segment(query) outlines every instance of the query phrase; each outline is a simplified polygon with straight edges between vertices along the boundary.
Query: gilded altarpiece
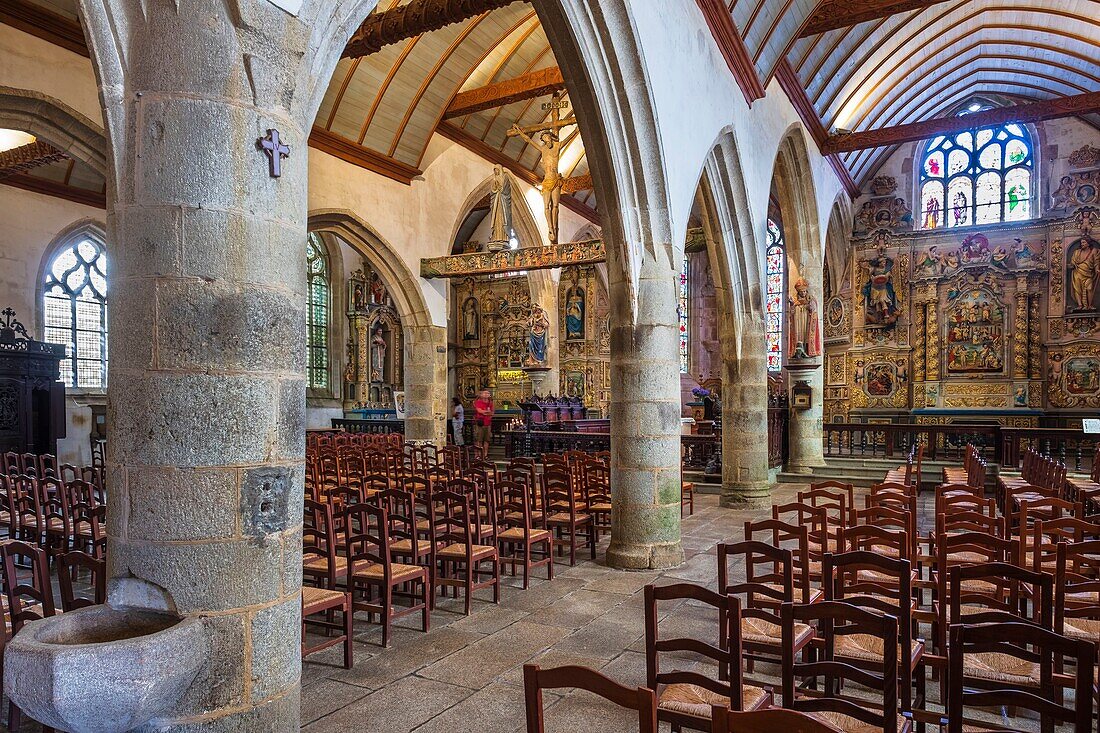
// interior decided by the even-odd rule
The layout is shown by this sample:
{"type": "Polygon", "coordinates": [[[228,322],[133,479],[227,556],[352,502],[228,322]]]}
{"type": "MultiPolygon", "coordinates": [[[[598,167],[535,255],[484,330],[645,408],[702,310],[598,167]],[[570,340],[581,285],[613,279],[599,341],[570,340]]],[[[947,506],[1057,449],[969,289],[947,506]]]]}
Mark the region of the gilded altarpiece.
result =
{"type": "Polygon", "coordinates": [[[455,365],[458,393],[464,400],[472,401],[483,387],[492,389],[497,405],[514,404],[532,395],[531,380],[523,368],[530,362],[530,329],[532,306],[528,277],[524,276],[505,278],[471,278],[455,282],[453,312],[459,315],[455,325],[456,361],[455,365]]]}
{"type": "Polygon", "coordinates": [[[362,266],[350,275],[347,282],[347,316],[349,320],[347,351],[347,365],[344,376],[344,409],[392,410],[395,406],[395,392],[401,391],[404,385],[403,364],[403,330],[393,300],[380,276],[364,261],[362,266]]]}
{"type": "Polygon", "coordinates": [[[586,407],[599,409],[601,415],[606,415],[610,401],[610,346],[609,309],[607,295],[595,266],[589,265],[563,268],[558,293],[559,321],[559,395],[582,399],[586,407]]]}
{"type": "Polygon", "coordinates": [[[852,287],[842,289],[825,308],[826,370],[825,420],[832,422],[897,420],[915,412],[917,422],[932,424],[964,422],[978,416],[1008,425],[1036,425],[1040,415],[1100,407],[1100,309],[1088,307],[1088,281],[1078,273],[1089,268],[1090,245],[1081,245],[1100,221],[1088,208],[1060,220],[974,229],[903,232],[881,230],[853,239],[852,287]],[[1068,284],[1077,273],[1077,298],[1068,284]],[[851,328],[847,338],[840,333],[842,325],[851,328]],[[1075,266],[1069,250],[1078,253],[1075,266]]]}
{"type": "Polygon", "coordinates": [[[467,278],[452,281],[453,342],[455,346],[455,374],[458,397],[471,402],[482,388],[491,388],[497,406],[512,406],[531,397],[535,390],[528,368],[543,365],[538,356],[546,356],[546,336],[537,329],[539,308],[558,311],[557,343],[560,384],[542,383],[539,392],[582,397],[586,406],[600,409],[605,415],[610,399],[610,341],[607,294],[593,264],[564,268],[558,291],[558,302],[533,303],[528,276],[467,278]]]}

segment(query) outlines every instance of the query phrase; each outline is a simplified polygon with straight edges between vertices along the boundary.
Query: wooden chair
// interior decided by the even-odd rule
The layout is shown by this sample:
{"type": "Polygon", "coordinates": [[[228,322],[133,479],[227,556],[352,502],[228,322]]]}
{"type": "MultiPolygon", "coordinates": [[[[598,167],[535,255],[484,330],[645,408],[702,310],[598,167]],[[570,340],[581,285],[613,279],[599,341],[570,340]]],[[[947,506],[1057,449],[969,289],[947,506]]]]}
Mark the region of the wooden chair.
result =
{"type": "Polygon", "coordinates": [[[440,564],[440,571],[432,582],[438,586],[464,589],[464,611],[466,615],[470,614],[473,593],[477,590],[491,587],[493,591],[493,603],[499,603],[500,593],[500,563],[496,545],[483,545],[476,542],[477,522],[468,494],[451,491],[436,492],[432,498],[442,505],[437,521],[437,539],[439,547],[434,556],[440,564]],[[488,571],[481,568],[486,563],[490,564],[488,571]]]}
{"type": "MultiPolygon", "coordinates": [[[[794,572],[794,560],[791,550],[757,541],[750,540],[731,544],[722,543],[717,546],[718,566],[718,589],[723,595],[735,597],[741,602],[741,617],[740,626],[742,650],[747,655],[763,655],[776,660],[782,657],[783,649],[779,611],[783,603],[793,602],[795,597],[794,572]],[[730,559],[743,559],[746,578],[744,582],[731,584],[728,569],[730,559]]],[[[812,627],[800,624],[796,627],[793,641],[796,654],[811,643],[815,635],[812,627]]],[[[800,531],[804,537],[806,528],[792,528],[800,531]]]]}
{"type": "MultiPolygon", "coordinates": [[[[982,532],[959,532],[938,534],[935,541],[935,562],[932,573],[936,591],[933,603],[933,636],[938,654],[946,658],[949,625],[956,616],[950,616],[952,599],[950,581],[952,568],[970,565],[996,563],[1018,563],[1018,542],[982,532]]],[[[972,587],[982,588],[984,583],[970,583],[972,587]]]]}
{"type": "MultiPolygon", "coordinates": [[[[429,587],[435,589],[435,577],[437,562],[436,554],[439,542],[422,539],[418,527],[417,496],[410,492],[397,489],[388,489],[375,495],[372,500],[376,505],[385,507],[387,511],[389,546],[390,555],[394,562],[403,562],[409,565],[418,565],[427,568],[429,587]]],[[[430,593],[429,598],[429,608],[434,608],[435,593],[430,593]]]]}
{"type": "Polygon", "coordinates": [[[547,565],[547,580],[553,580],[552,537],[550,531],[536,527],[533,523],[530,495],[526,486],[510,481],[502,480],[497,483],[501,498],[498,524],[501,528],[497,535],[501,562],[510,566],[514,576],[518,566],[523,565],[523,588],[528,589],[531,571],[542,565],[547,565]],[[533,555],[536,547],[545,544],[545,556],[535,561],[533,555]]]}
{"type": "Polygon", "coordinates": [[[353,610],[379,615],[382,627],[382,647],[388,647],[393,619],[418,612],[422,614],[422,631],[427,632],[430,627],[429,587],[426,568],[392,562],[389,550],[388,521],[386,509],[366,502],[345,508],[345,553],[348,565],[348,585],[352,595],[353,610]],[[408,606],[399,607],[394,604],[395,597],[406,597],[410,602],[408,606]],[[409,586],[409,592],[398,592],[400,586],[409,586]],[[421,589],[420,595],[412,590],[418,583],[421,589]],[[371,595],[375,589],[378,593],[377,599],[371,595]]]}
{"type": "MultiPolygon", "coordinates": [[[[952,625],[993,623],[998,624],[1023,621],[1051,631],[1053,625],[1053,575],[1046,573],[1036,573],[1002,561],[955,566],[950,569],[950,583],[948,599],[950,610],[948,617],[952,625]],[[1025,587],[1031,592],[1032,602],[1030,610],[1024,608],[1025,587]]],[[[977,651],[966,656],[961,672],[966,686],[995,689],[1004,684],[1034,686],[1038,678],[1039,664],[1033,659],[1006,658],[994,651],[977,651]]],[[[951,649],[949,642],[946,650],[949,657],[951,649]]],[[[947,699],[945,688],[943,698],[947,699]]]]}
{"type": "MultiPolygon", "coordinates": [[[[0,571],[7,610],[7,622],[12,636],[18,633],[26,623],[55,615],[56,611],[46,552],[38,546],[18,540],[10,540],[0,544],[0,571]],[[27,567],[25,574],[20,574],[18,566],[27,567]]],[[[15,731],[20,730],[22,715],[21,711],[9,700],[8,709],[8,730],[15,731]]],[[[2,664],[3,646],[0,646],[0,664],[2,664]]],[[[44,733],[52,733],[52,728],[44,728],[44,733]]],[[[6,628],[0,635],[7,635],[6,628]]],[[[6,647],[7,638],[2,640],[6,647]]]]}
{"type": "Polygon", "coordinates": [[[658,693],[658,719],[669,723],[676,732],[684,728],[709,731],[713,705],[727,706],[739,710],[754,710],[771,705],[771,695],[762,688],[744,685],[741,664],[741,608],[737,597],[723,595],[697,585],[675,584],[666,586],[647,585],[644,590],[645,604],[647,686],[658,693]],[[662,638],[659,631],[657,603],[669,600],[691,600],[714,611],[716,618],[713,636],[707,640],[695,638],[662,638]],[[662,670],[661,661],[664,655],[679,652],[675,659],[684,662],[684,653],[716,666],[714,677],[690,669],[662,670]],[[720,648],[724,639],[726,648],[720,648]]]}
{"type": "MultiPolygon", "coordinates": [[[[813,603],[823,598],[823,590],[811,586],[809,568],[809,531],[806,526],[793,525],[773,519],[744,523],[744,535],[746,542],[764,538],[774,547],[790,549],[792,557],[793,593],[792,601],[796,603],[813,603]]],[[[719,562],[720,573],[722,567],[719,562]]]]}
{"type": "Polygon", "coordinates": [[[730,711],[726,706],[713,706],[711,729],[713,733],[841,733],[840,729],[819,720],[809,715],[792,710],[777,708],[747,712],[730,711]]]}
{"type": "Polygon", "coordinates": [[[303,542],[303,576],[314,581],[321,587],[333,589],[345,584],[348,570],[347,558],[338,554],[339,543],[336,532],[332,506],[326,502],[304,499],[303,542]]]}
{"type": "Polygon", "coordinates": [[[681,482],[681,515],[682,517],[684,508],[688,508],[688,515],[692,516],[694,512],[694,499],[695,487],[693,482],[681,482]]]}
{"type": "MultiPolygon", "coordinates": [[[[584,493],[585,497],[585,511],[593,517],[596,539],[598,541],[601,530],[609,534],[611,529],[611,519],[612,501],[610,483],[610,470],[601,461],[590,460],[586,462],[585,473],[586,489],[584,493]]],[[[692,512],[693,510],[693,493],[692,495],[692,512]]]]}
{"type": "Polygon", "coordinates": [[[1059,542],[1056,550],[1055,589],[1054,630],[1071,638],[1084,640],[1095,643],[1100,639],[1100,540],[1090,540],[1073,543],[1059,542]]]}
{"type": "Polygon", "coordinates": [[[806,557],[802,564],[810,582],[821,583],[821,562],[824,552],[831,547],[836,547],[837,538],[836,533],[842,525],[831,526],[825,508],[813,506],[803,502],[793,502],[788,504],[772,506],[772,519],[774,520],[806,527],[808,534],[809,549],[806,557]]]}
{"type": "Polygon", "coordinates": [[[883,644],[882,666],[885,671],[880,676],[855,665],[837,660],[836,643],[841,635],[862,634],[881,639],[897,639],[899,623],[894,616],[880,613],[839,601],[823,601],[812,605],[783,604],[781,611],[784,646],[782,682],[784,708],[810,713],[814,717],[842,731],[880,730],[884,733],[906,733],[912,729],[912,720],[898,713],[898,649],[896,644],[883,644]],[[792,644],[796,623],[816,626],[823,641],[819,660],[807,662],[796,662],[792,644]],[[839,683],[848,680],[881,693],[881,705],[872,709],[841,697],[839,683]],[[796,691],[796,677],[825,677],[825,686],[820,696],[797,696],[796,691]]]}
{"type": "Polygon", "coordinates": [[[638,711],[638,733],[657,733],[658,729],[656,695],[652,689],[641,687],[632,689],[619,684],[595,670],[578,666],[566,666],[543,670],[538,665],[526,664],[524,668],[524,692],[526,713],[527,733],[545,733],[543,701],[542,690],[581,689],[599,696],[621,707],[638,711]]]}
{"type": "Polygon", "coordinates": [[[588,545],[592,560],[596,557],[595,529],[592,516],[578,510],[577,498],[571,487],[568,477],[562,475],[556,471],[550,470],[543,475],[543,505],[546,511],[545,526],[555,534],[553,542],[555,547],[569,547],[570,565],[576,565],[576,554],[579,537],[583,538],[582,547],[588,545]]]}
{"type": "Polygon", "coordinates": [[[955,624],[950,630],[950,690],[946,708],[949,733],[985,730],[1005,730],[1000,726],[985,727],[964,719],[966,709],[971,706],[984,708],[1004,706],[1013,711],[1020,708],[1039,713],[1042,731],[1053,731],[1055,724],[1070,723],[1074,733],[1093,733],[1093,676],[1096,663],[1095,640],[1072,639],[1032,624],[1019,621],[955,624]],[[999,679],[991,689],[971,690],[974,681],[968,673],[968,658],[997,656],[1003,667],[1032,670],[1024,682],[1018,679],[999,679]],[[1074,706],[1070,707],[1057,704],[1064,697],[1054,677],[1056,660],[1072,659],[1076,664],[1074,706]]]}
{"type": "MultiPolygon", "coordinates": [[[[910,713],[916,708],[922,708],[926,700],[926,666],[924,658],[925,644],[923,639],[914,638],[913,574],[910,561],[887,557],[876,552],[854,551],[834,555],[828,553],[824,559],[825,592],[827,601],[842,601],[866,609],[895,617],[898,622],[898,670],[901,692],[900,702],[902,713],[910,713]]],[[[867,665],[872,672],[883,673],[883,638],[857,633],[838,635],[834,647],[835,656],[857,665],[867,665]]]]}
{"type": "Polygon", "coordinates": [[[74,550],[57,557],[58,571],[58,578],[62,609],[65,612],[106,602],[106,561],[85,552],[74,550]],[[90,578],[91,596],[77,593],[73,579],[80,570],[87,572],[90,578]]]}
{"type": "Polygon", "coordinates": [[[354,629],[354,615],[351,602],[351,594],[333,589],[302,586],[302,613],[301,654],[303,658],[314,653],[342,643],[344,647],[344,667],[349,670],[353,665],[354,629]],[[307,640],[307,630],[311,627],[325,629],[326,639],[311,646],[307,640]],[[342,614],[342,621],[338,623],[330,620],[330,616],[337,611],[342,614]],[[337,636],[329,636],[332,631],[338,632],[337,636]]]}

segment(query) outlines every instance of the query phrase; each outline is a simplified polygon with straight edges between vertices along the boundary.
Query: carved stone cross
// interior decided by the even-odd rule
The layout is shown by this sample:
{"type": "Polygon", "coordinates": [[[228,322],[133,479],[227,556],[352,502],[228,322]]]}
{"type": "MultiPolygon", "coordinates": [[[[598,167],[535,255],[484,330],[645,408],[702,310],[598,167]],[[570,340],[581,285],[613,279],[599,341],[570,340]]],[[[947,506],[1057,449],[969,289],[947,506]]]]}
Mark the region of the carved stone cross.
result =
{"type": "Polygon", "coordinates": [[[276,129],[269,129],[266,137],[260,138],[257,142],[257,147],[265,152],[269,158],[270,162],[270,173],[271,177],[277,178],[281,176],[281,160],[288,157],[290,153],[290,147],[282,143],[280,139],[280,132],[276,129]]]}

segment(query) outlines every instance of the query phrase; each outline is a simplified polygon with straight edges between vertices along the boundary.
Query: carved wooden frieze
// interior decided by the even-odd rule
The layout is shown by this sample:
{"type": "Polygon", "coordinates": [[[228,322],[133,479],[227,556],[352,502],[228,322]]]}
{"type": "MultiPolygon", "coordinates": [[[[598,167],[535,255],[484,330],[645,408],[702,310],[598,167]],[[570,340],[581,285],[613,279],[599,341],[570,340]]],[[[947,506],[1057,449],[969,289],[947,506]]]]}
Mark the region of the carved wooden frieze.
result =
{"type": "Polygon", "coordinates": [[[454,278],[507,273],[522,270],[533,270],[591,264],[607,261],[603,242],[599,240],[563,243],[541,247],[526,247],[513,250],[509,249],[496,252],[483,252],[421,259],[421,276],[425,278],[454,278]]]}

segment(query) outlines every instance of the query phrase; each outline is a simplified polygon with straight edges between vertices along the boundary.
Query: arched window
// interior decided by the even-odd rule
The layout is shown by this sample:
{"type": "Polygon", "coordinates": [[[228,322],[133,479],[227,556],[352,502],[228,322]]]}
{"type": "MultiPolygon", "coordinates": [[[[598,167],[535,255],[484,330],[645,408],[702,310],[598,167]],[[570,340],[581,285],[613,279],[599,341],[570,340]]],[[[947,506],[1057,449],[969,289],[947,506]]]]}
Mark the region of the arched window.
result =
{"type": "Polygon", "coordinates": [[[308,301],[307,328],[307,366],[308,388],[327,391],[330,387],[328,342],[329,336],[331,291],[330,282],[330,267],[327,248],[318,235],[310,234],[307,240],[307,297],[308,301]]]}
{"type": "Polygon", "coordinates": [[[679,279],[678,313],[680,370],[681,374],[687,374],[689,370],[689,305],[688,301],[690,291],[689,272],[690,258],[685,254],[679,279]]]}
{"type": "Polygon", "coordinates": [[[785,308],[786,255],[783,234],[779,224],[770,217],[767,221],[766,248],[766,297],[765,306],[766,328],[767,368],[769,372],[779,372],[782,368],[783,323],[785,308]]]}
{"type": "MultiPolygon", "coordinates": [[[[957,227],[1026,220],[1033,217],[1032,200],[1033,143],[1027,129],[1021,124],[1010,123],[1001,126],[974,128],[934,138],[928,144],[922,162],[920,177],[921,229],[957,227]]],[[[972,102],[960,115],[981,111],[989,107],[972,102]]]]}
{"type": "Polygon", "coordinates": [[[101,243],[88,237],[81,237],[56,252],[46,268],[44,280],[43,303],[44,341],[67,345],[68,357],[60,363],[61,377],[68,388],[102,390],[107,386],[108,353],[107,348],[107,263],[105,249],[101,243]]]}

